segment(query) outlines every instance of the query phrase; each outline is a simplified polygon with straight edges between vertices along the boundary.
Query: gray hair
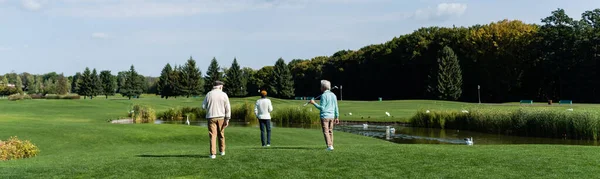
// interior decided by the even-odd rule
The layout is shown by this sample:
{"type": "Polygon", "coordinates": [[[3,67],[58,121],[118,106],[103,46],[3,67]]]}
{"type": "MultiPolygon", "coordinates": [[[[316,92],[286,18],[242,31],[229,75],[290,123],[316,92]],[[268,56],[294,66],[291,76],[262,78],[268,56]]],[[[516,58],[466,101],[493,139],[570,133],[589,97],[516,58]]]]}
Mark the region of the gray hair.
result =
{"type": "Polygon", "coordinates": [[[327,90],[331,90],[331,85],[330,81],[326,80],[321,80],[321,87],[327,90]]]}

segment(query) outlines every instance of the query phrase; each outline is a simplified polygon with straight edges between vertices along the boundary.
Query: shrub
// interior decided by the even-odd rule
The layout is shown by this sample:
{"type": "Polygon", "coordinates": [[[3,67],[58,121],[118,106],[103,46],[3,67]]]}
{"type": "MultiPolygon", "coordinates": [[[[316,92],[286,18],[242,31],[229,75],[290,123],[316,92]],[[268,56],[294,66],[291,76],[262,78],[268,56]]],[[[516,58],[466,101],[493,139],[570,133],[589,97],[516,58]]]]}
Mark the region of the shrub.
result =
{"type": "Polygon", "coordinates": [[[5,95],[3,96],[19,93],[17,89],[15,87],[1,86],[0,84],[0,95],[5,95]]]}
{"type": "Polygon", "coordinates": [[[32,99],[29,95],[21,94],[14,94],[9,96],[8,95],[8,100],[12,101],[23,100],[27,100],[32,99]]]}
{"type": "Polygon", "coordinates": [[[45,97],[45,99],[80,99],[81,97],[79,95],[73,94],[62,95],[52,94],[46,94],[45,97]]]}
{"type": "Polygon", "coordinates": [[[183,107],[178,109],[174,108],[171,108],[164,112],[158,114],[156,118],[163,120],[177,120],[177,121],[185,119],[185,117],[189,117],[190,121],[191,120],[203,119],[206,115],[206,111],[202,109],[199,107],[183,107]]]}
{"type": "Polygon", "coordinates": [[[258,119],[254,113],[254,104],[250,104],[246,102],[245,103],[239,106],[236,106],[232,108],[232,111],[231,118],[235,120],[238,120],[246,122],[254,123],[258,123],[258,119]]]}
{"type": "Polygon", "coordinates": [[[505,111],[499,110],[482,110],[473,110],[469,113],[463,113],[454,111],[426,112],[420,111],[410,119],[411,124],[416,127],[441,128],[451,129],[468,130],[489,133],[536,137],[561,138],[599,140],[600,124],[600,119],[597,114],[594,114],[588,111],[561,111],[549,109],[522,109],[505,111]]]}
{"type": "Polygon", "coordinates": [[[29,141],[22,141],[17,138],[17,137],[12,137],[5,141],[1,141],[0,139],[0,161],[17,159],[34,157],[35,156],[39,153],[39,149],[33,144],[29,141]]]}
{"type": "Polygon", "coordinates": [[[321,120],[319,114],[316,110],[311,112],[309,108],[304,108],[296,107],[298,108],[290,107],[286,107],[288,108],[275,109],[272,114],[272,121],[278,123],[282,124],[301,123],[317,123],[321,120]]]}
{"type": "MultiPolygon", "coordinates": [[[[276,109],[272,114],[272,121],[275,122],[284,124],[297,123],[318,123],[320,120],[319,113],[315,111],[313,112],[308,109],[310,108],[284,108],[280,109],[276,109]]],[[[189,115],[190,120],[204,119],[206,115],[206,111],[198,107],[181,107],[179,108],[171,108],[163,112],[158,114],[158,119],[165,120],[184,120],[186,115],[189,115]]],[[[241,105],[233,106],[232,109],[231,119],[235,121],[241,121],[251,123],[257,123],[258,119],[254,113],[254,104],[249,103],[245,103],[241,105]]]]}
{"type": "Polygon", "coordinates": [[[134,123],[150,123],[155,121],[156,117],[155,111],[151,107],[143,105],[139,105],[137,104],[133,106],[133,111],[134,112],[130,113],[130,118],[131,116],[134,123]]]}
{"type": "Polygon", "coordinates": [[[29,94],[29,96],[33,99],[44,99],[45,98],[44,95],[40,94],[29,94]]]}

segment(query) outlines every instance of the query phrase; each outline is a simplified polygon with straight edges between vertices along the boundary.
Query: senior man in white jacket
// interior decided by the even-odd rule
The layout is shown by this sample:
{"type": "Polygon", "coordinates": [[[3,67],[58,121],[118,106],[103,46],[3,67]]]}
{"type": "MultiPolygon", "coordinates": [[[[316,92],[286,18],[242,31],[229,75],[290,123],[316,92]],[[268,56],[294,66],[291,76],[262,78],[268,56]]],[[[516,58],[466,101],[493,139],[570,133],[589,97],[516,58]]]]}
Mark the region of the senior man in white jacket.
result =
{"type": "Polygon", "coordinates": [[[219,142],[219,148],[221,156],[225,155],[225,142],[224,129],[229,125],[229,121],[231,117],[231,109],[229,99],[227,94],[222,91],[224,83],[220,81],[216,81],[214,84],[213,90],[207,93],[202,105],[202,108],[206,110],[206,117],[208,121],[208,125],[210,141],[210,158],[215,160],[216,156],[216,140],[218,136],[219,142]]]}
{"type": "Polygon", "coordinates": [[[270,114],[273,110],[272,104],[270,100],[270,99],[267,98],[267,92],[263,90],[262,92],[261,90],[261,99],[257,100],[256,104],[255,105],[255,114],[259,120],[261,133],[261,138],[262,146],[265,147],[269,147],[271,144],[271,116],[270,114]],[[265,130],[266,132],[266,141],[265,138],[265,130]]]}

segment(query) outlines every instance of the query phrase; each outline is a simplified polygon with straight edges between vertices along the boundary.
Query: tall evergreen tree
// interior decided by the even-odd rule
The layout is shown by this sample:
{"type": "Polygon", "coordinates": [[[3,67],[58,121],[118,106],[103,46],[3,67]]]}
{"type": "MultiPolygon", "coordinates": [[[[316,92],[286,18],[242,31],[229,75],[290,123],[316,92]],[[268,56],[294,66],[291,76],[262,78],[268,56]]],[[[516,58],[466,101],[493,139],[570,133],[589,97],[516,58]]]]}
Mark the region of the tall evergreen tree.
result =
{"type": "Polygon", "coordinates": [[[204,91],[202,75],[200,69],[196,66],[196,62],[190,55],[190,57],[183,68],[181,72],[182,85],[183,87],[184,95],[187,97],[201,95],[204,91]]]}
{"type": "Polygon", "coordinates": [[[111,74],[111,71],[105,70],[100,72],[100,76],[99,76],[101,83],[102,89],[103,89],[101,94],[106,96],[104,97],[107,98],[110,96],[114,95],[117,87],[116,77],[111,74]]]}
{"type": "Polygon", "coordinates": [[[432,71],[432,75],[430,75],[430,84],[428,88],[428,92],[434,97],[438,99],[445,100],[455,100],[459,99],[462,93],[462,72],[459,63],[458,59],[453,50],[449,47],[445,46],[438,54],[437,64],[437,68],[432,71]]]}
{"type": "Polygon", "coordinates": [[[60,74],[58,77],[57,83],[56,86],[56,93],[60,95],[64,95],[68,93],[69,89],[68,86],[68,82],[67,78],[65,78],[63,74],[60,74]]]}
{"type": "Polygon", "coordinates": [[[85,98],[93,95],[92,76],[90,69],[87,67],[86,67],[78,82],[77,86],[79,87],[78,94],[85,97],[83,98],[85,98]]]}
{"type": "Polygon", "coordinates": [[[270,89],[274,92],[276,97],[283,98],[290,98],[294,97],[294,82],[290,70],[285,62],[282,58],[279,58],[275,64],[271,82],[274,83],[271,85],[272,89],[270,89]]]}
{"type": "Polygon", "coordinates": [[[182,67],[177,65],[173,68],[175,69],[170,73],[169,77],[170,81],[171,81],[170,86],[172,90],[172,95],[170,96],[175,96],[175,97],[184,95],[184,89],[182,75],[182,67]]]}
{"type": "Polygon", "coordinates": [[[102,88],[102,84],[97,72],[95,68],[94,68],[91,75],[91,94],[90,98],[93,99],[93,97],[94,97],[102,93],[103,89],[102,88]]]}
{"type": "Polygon", "coordinates": [[[133,97],[140,96],[143,91],[144,86],[143,81],[143,76],[139,75],[135,70],[134,66],[132,65],[126,75],[126,77],[125,82],[123,86],[120,90],[119,93],[124,96],[128,97],[130,99],[133,97]]]}
{"type": "Polygon", "coordinates": [[[170,78],[171,74],[173,71],[173,70],[170,64],[168,62],[163,69],[159,78],[157,86],[158,90],[157,89],[157,93],[162,96],[160,97],[163,98],[167,99],[171,96],[173,96],[172,80],[170,78]]]}
{"type": "MultiPolygon", "coordinates": [[[[211,63],[208,68],[204,81],[204,88],[206,92],[212,90],[213,85],[215,81],[219,81],[223,79],[222,73],[220,72],[220,68],[216,58],[211,59],[211,63]]],[[[231,85],[229,84],[228,84],[226,85],[231,85]]]]}
{"type": "Polygon", "coordinates": [[[234,59],[231,66],[227,71],[226,69],[226,83],[228,87],[226,89],[229,95],[236,97],[239,97],[244,96],[247,94],[246,89],[246,81],[244,80],[243,73],[238,63],[236,58],[234,58],[234,59]]]}

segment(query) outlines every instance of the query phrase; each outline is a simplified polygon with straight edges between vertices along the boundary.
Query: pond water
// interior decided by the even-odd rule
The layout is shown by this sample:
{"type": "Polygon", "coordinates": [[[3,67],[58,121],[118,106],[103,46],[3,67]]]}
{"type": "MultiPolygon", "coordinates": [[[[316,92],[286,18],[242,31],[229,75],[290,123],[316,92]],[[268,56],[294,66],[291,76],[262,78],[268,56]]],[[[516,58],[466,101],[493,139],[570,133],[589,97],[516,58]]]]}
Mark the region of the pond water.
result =
{"type": "MultiPolygon", "coordinates": [[[[474,145],[520,144],[551,144],[574,145],[600,145],[597,141],[581,140],[561,139],[541,138],[529,137],[509,136],[497,134],[490,134],[475,132],[460,130],[447,130],[441,129],[419,128],[398,124],[387,124],[377,123],[364,125],[363,123],[348,122],[344,122],[334,127],[335,131],[340,131],[387,140],[391,142],[406,144],[443,144],[466,145],[465,138],[473,138],[474,145]],[[386,129],[389,125],[390,130],[386,129]],[[389,131],[393,128],[394,132],[389,131]]],[[[282,127],[320,129],[322,127],[318,124],[297,124],[279,125],[272,122],[272,128],[282,127]]],[[[258,124],[252,124],[241,122],[231,122],[230,126],[247,127],[253,127],[258,129],[258,124]]],[[[185,121],[165,121],[157,120],[155,124],[181,124],[185,125],[185,121]]],[[[203,120],[199,121],[190,121],[190,125],[203,126],[207,126],[207,122],[203,120]]]]}

